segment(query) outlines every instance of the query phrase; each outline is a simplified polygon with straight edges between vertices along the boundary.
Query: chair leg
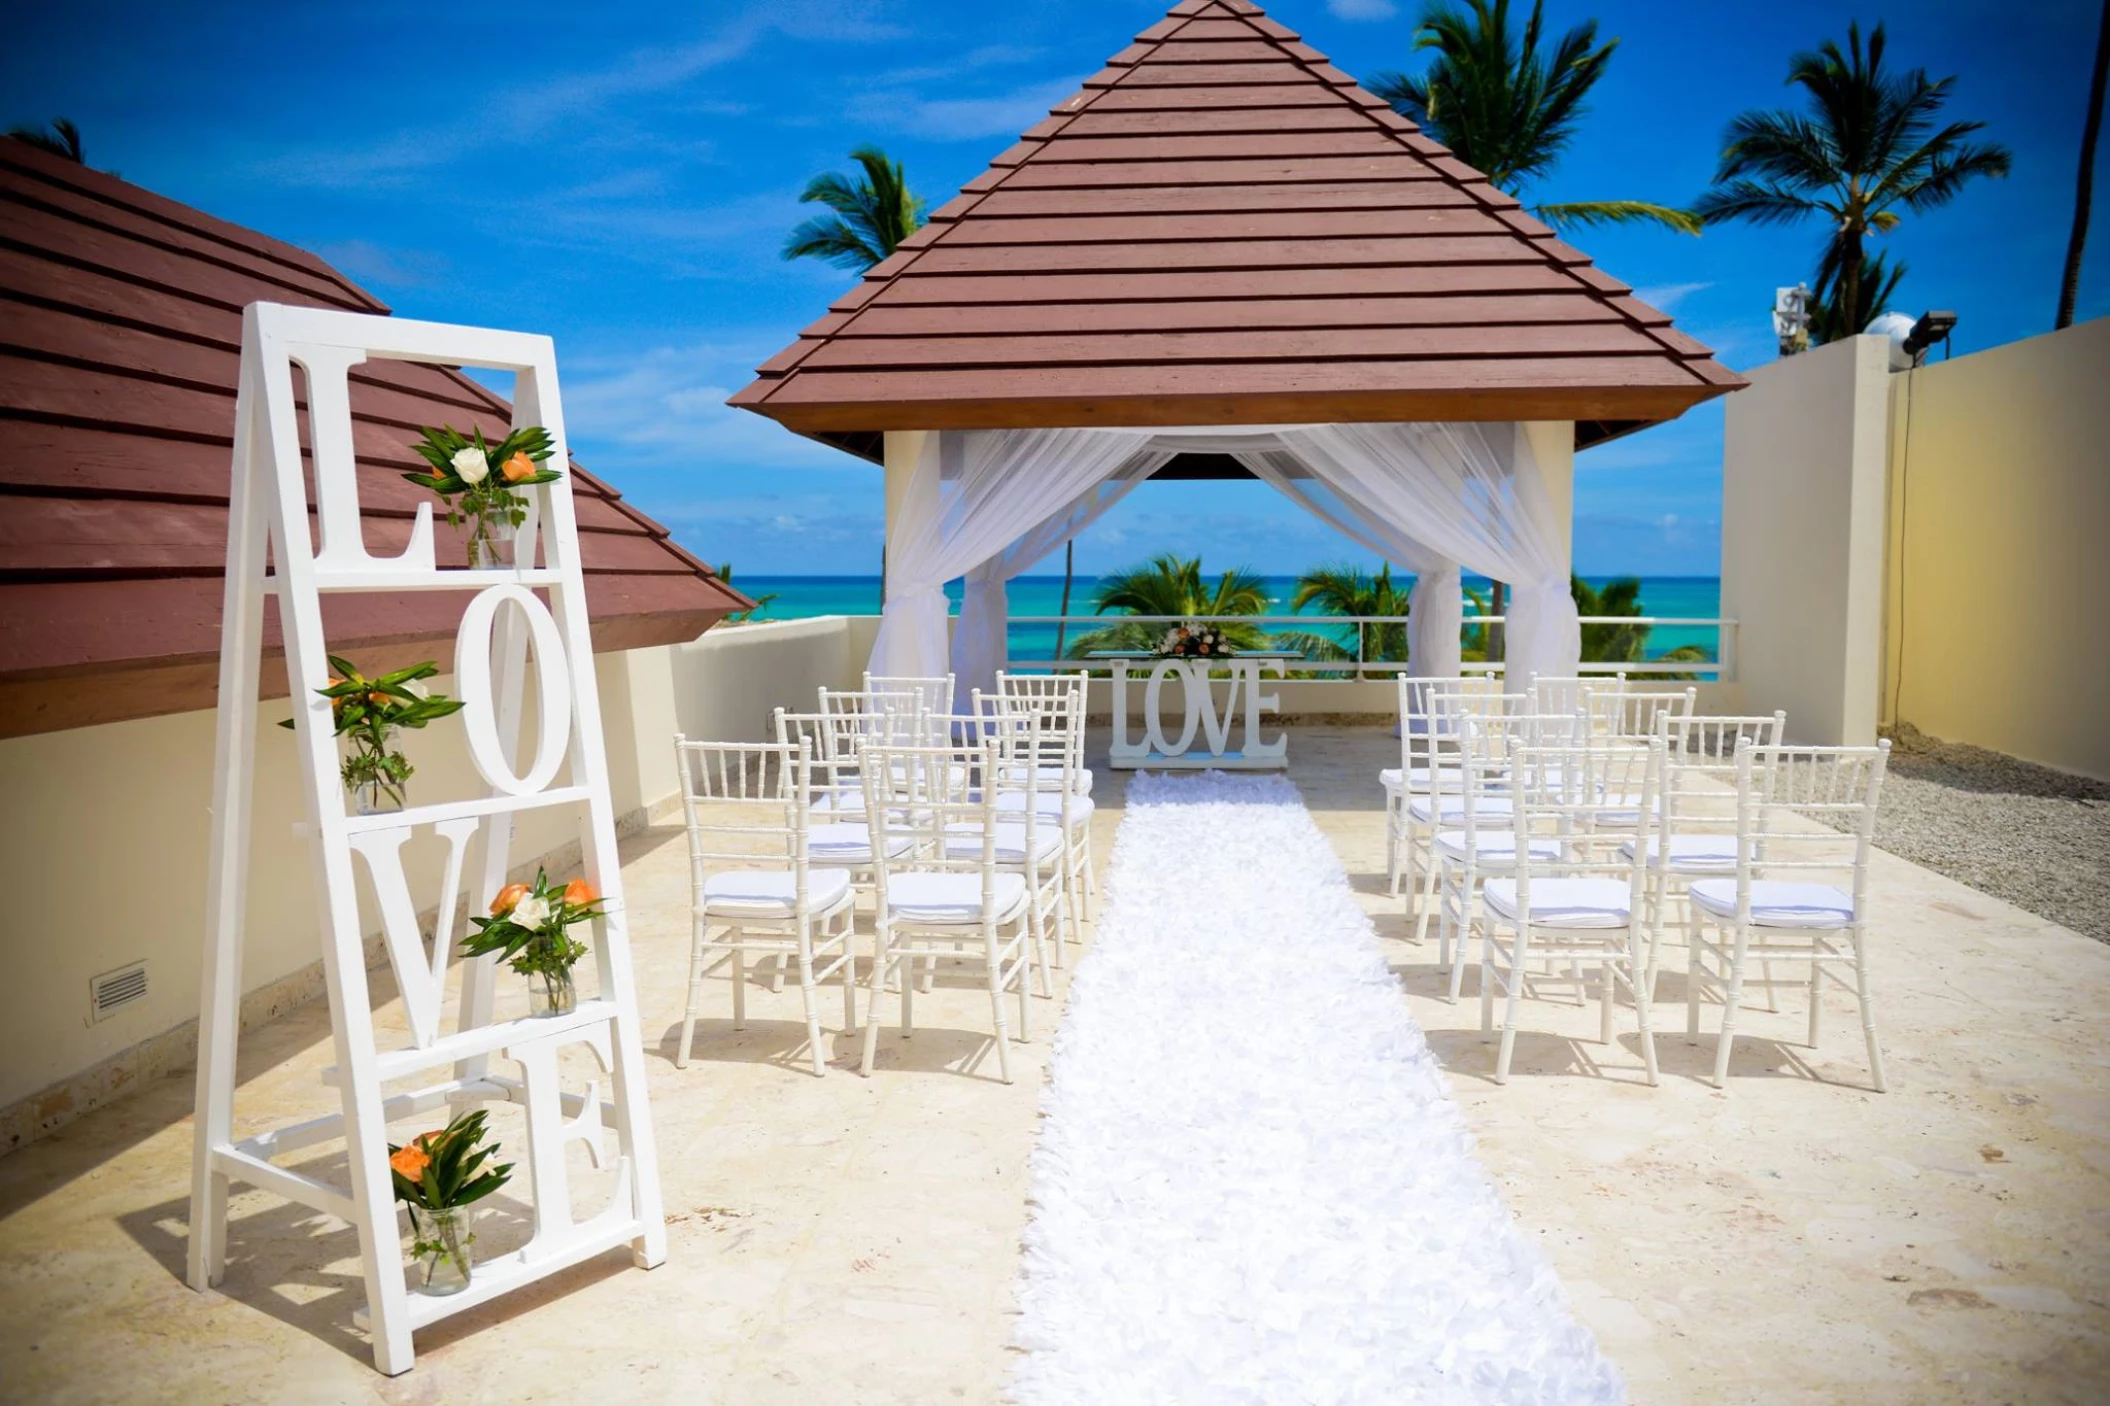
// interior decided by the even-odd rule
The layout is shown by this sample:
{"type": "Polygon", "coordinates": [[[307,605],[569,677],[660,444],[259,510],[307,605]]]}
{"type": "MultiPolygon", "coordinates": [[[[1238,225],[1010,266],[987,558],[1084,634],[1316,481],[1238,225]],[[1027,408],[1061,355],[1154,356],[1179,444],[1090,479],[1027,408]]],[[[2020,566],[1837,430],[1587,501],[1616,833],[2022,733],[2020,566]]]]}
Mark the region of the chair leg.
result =
{"type": "Polygon", "coordinates": [[[1001,1080],[1007,1084],[1012,1083],[1008,1032],[1001,975],[1001,967],[996,939],[993,932],[985,933],[985,964],[992,1007],[994,1036],[1001,1080]]]}
{"type": "Polygon", "coordinates": [[[1643,994],[1637,996],[1637,1003],[1645,1004],[1654,1000],[1657,987],[1659,956],[1666,908],[1669,902],[1669,879],[1667,873],[1651,873],[1650,928],[1647,948],[1645,985],[1641,989],[1643,994]]]}
{"type": "Polygon", "coordinates": [[[1740,929],[1735,935],[1725,996],[1723,1021],[1717,1047],[1713,1083],[1716,1088],[1724,1088],[1733,1045],[1735,1021],[1740,1006],[1749,937],[1747,930],[1740,929]]]}
{"type": "MultiPolygon", "coordinates": [[[[817,997],[810,931],[802,927],[799,936],[799,950],[797,956],[802,1001],[808,1031],[811,1060],[816,1077],[824,1077],[826,1065],[817,1005],[817,997]]],[[[783,963],[780,955],[779,962],[780,974],[783,963]]]]}
{"type": "Polygon", "coordinates": [[[1878,1092],[1888,1092],[1873,1011],[1873,999],[1863,930],[1857,926],[1852,931],[1859,1002],[1874,1089],[1878,1092]]]}
{"type": "Polygon", "coordinates": [[[1498,1084],[1506,1084],[1512,1059],[1517,1015],[1520,1003],[1521,973],[1528,959],[1528,926],[1523,920],[1525,915],[1520,913],[1519,921],[1514,930],[1515,942],[1508,965],[1511,973],[1507,995],[1503,1029],[1498,1050],[1495,1079],[1498,1084]]]}
{"type": "Polygon", "coordinates": [[[1600,1002],[1601,1012],[1600,1044],[1611,1045],[1613,1037],[1615,969],[1609,955],[1600,968],[1601,980],[1600,1002]]]}
{"type": "Polygon", "coordinates": [[[1687,1035],[1689,1040],[1696,1042],[1699,1035],[1700,990],[1704,975],[1702,950],[1700,943],[1702,920],[1696,907],[1689,904],[1685,924],[1688,961],[1687,990],[1687,1035]]]}
{"type": "Polygon", "coordinates": [[[887,972],[890,965],[888,933],[875,915],[872,962],[868,976],[867,1005],[860,1073],[868,1079],[873,1070],[880,1019],[881,996],[887,980],[887,972]]]}
{"type": "MultiPolygon", "coordinates": [[[[1659,1074],[1652,1019],[1651,1001],[1642,994],[1644,988],[1636,984],[1636,999],[1638,1025],[1645,1065],[1647,1082],[1652,1087],[1658,1084],[1659,1074]]],[[[1628,962],[1629,980],[1641,977],[1641,940],[1638,931],[1630,935],[1628,962]]]]}
{"type": "Polygon", "coordinates": [[[1429,835],[1429,847],[1422,869],[1422,887],[1417,911],[1414,941],[1418,945],[1425,941],[1430,907],[1438,886],[1438,861],[1434,851],[1434,829],[1429,835]]]}
{"type": "Polygon", "coordinates": [[[701,998],[704,961],[704,941],[708,928],[700,918],[692,923],[692,950],[687,994],[684,1015],[676,1053],[677,1068],[686,1068],[691,1054],[696,1017],[701,998]]]}
{"type": "Polygon", "coordinates": [[[1821,1039],[1823,991],[1822,982],[1824,963],[1813,954],[1808,993],[1810,1007],[1809,1014],[1808,1045],[1813,1050],[1817,1048],[1821,1039]]]}
{"type": "Polygon", "coordinates": [[[781,994],[785,980],[787,960],[785,954],[780,952],[773,955],[771,959],[771,980],[770,987],[772,994],[781,994]]]}
{"type": "Polygon", "coordinates": [[[905,1040],[913,1035],[913,1007],[916,965],[919,959],[914,953],[904,954],[899,963],[899,978],[901,989],[901,1034],[905,1040]]]}
{"type": "MultiPolygon", "coordinates": [[[[1469,867],[1465,875],[1465,884],[1460,893],[1458,916],[1453,923],[1456,941],[1450,973],[1449,1002],[1454,1005],[1461,999],[1463,972],[1474,925],[1475,893],[1476,875],[1469,867]]],[[[1447,904],[1441,919],[1452,923],[1451,913],[1447,904]]]]}
{"type": "Polygon", "coordinates": [[[1031,972],[1030,950],[1022,950],[1019,959],[1014,965],[1015,978],[1018,985],[1019,1025],[1018,1038],[1022,1043],[1030,1043],[1032,1038],[1030,978],[1031,972]]]}
{"type": "Polygon", "coordinates": [[[1480,985],[1481,1029],[1483,1035],[1493,1030],[1493,1004],[1495,985],[1494,953],[1496,934],[1493,916],[1485,916],[1482,921],[1481,940],[1480,985]]]}
{"type": "Polygon", "coordinates": [[[1388,893],[1395,897],[1399,896],[1401,875],[1399,832],[1398,822],[1401,803],[1399,795],[1388,792],[1386,810],[1387,844],[1386,860],[1388,893]]]}
{"type": "Polygon", "coordinates": [[[746,973],[744,948],[740,944],[741,934],[735,931],[732,952],[733,1025],[735,1031],[744,1030],[746,1021],[745,996],[746,973]]]}
{"type": "Polygon", "coordinates": [[[843,1027],[846,1035],[857,1028],[856,1003],[856,965],[854,952],[855,934],[855,917],[854,911],[844,914],[844,929],[842,935],[842,959],[841,974],[844,1018],[843,1027]]]}
{"type": "Polygon", "coordinates": [[[1772,966],[1769,959],[1761,958],[1761,974],[1767,995],[1767,1011],[1776,1013],[1779,1011],[1777,989],[1774,982],[1772,966]]]}

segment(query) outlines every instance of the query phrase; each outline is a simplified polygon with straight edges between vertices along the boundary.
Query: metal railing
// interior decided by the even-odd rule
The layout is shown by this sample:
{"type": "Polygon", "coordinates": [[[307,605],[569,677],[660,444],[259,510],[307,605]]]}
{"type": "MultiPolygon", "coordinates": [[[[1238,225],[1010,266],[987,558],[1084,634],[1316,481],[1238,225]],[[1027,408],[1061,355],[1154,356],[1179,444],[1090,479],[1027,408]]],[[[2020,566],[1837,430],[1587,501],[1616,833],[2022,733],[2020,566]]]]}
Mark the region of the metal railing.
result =
{"type": "MultiPolygon", "coordinates": [[[[1356,656],[1366,652],[1369,627],[1407,624],[1404,616],[1232,615],[1177,616],[1173,615],[1012,616],[1010,627],[1062,627],[1069,642],[1087,632],[1123,625],[1229,624],[1257,627],[1273,632],[1289,628],[1302,632],[1354,625],[1356,632],[1356,656]]],[[[1705,617],[1583,616],[1582,625],[1646,626],[1688,629],[1711,628],[1716,632],[1713,658],[1700,660],[1582,661],[1583,674],[1688,675],[1723,683],[1735,679],[1736,619],[1705,617]]],[[[1342,676],[1318,681],[1347,682],[1411,672],[1411,661],[1312,658],[1291,664],[1294,675],[1319,673],[1342,676]]],[[[1092,667],[1091,661],[1075,658],[1039,658],[1011,655],[1007,641],[1007,670],[1092,667]]],[[[1507,623],[1507,615],[1466,615],[1461,623],[1466,630],[1507,623]]],[[[1504,661],[1466,661],[1465,672],[1504,673],[1504,661]]]]}

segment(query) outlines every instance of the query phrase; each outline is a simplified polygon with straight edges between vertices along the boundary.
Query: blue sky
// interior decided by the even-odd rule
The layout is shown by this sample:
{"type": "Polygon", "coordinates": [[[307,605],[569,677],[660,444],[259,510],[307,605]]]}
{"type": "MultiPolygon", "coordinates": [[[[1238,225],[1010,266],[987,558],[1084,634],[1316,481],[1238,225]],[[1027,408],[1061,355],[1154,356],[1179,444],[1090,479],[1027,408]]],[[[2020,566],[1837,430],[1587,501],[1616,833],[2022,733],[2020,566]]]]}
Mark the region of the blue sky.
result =
{"type": "MultiPolygon", "coordinates": [[[[576,452],[702,554],[753,574],[876,572],[882,519],[879,471],[721,403],[850,281],[841,271],[776,257],[805,180],[868,139],[896,154],[935,206],[1163,10],[1148,0],[719,4],[107,4],[90,1],[17,13],[0,64],[1,123],[71,116],[83,126],[91,162],[215,214],[318,251],[405,315],[549,331],[557,340],[576,452]]],[[[2049,331],[2066,236],[2097,6],[2090,0],[2001,5],[1923,0],[1882,11],[1795,0],[1755,5],[1553,0],[1548,20],[1559,27],[1593,16],[1623,41],[1572,151],[1533,198],[1690,200],[1711,174],[1723,124],[1740,109],[1783,103],[1787,56],[1844,31],[1848,18],[1889,20],[1893,61],[1960,76],[1953,114],[1980,119],[2016,154],[2011,178],[1977,185],[1947,210],[1908,220],[1887,242],[1910,266],[1898,310],[1957,309],[1959,353],[2049,331]]],[[[1712,573],[1719,555],[1720,402],[1671,424],[1586,453],[1578,461],[1576,563],[1584,572],[1712,573]]],[[[1766,318],[1775,286],[1808,276],[1819,230],[1715,229],[1699,240],[1650,231],[1580,231],[1573,240],[1740,369],[1773,356],[1766,318]]],[[[1081,570],[1112,569],[1159,548],[1205,549],[1206,564],[1287,571],[1357,552],[1260,485],[1147,485],[1078,544],[1081,570]]],[[[1406,66],[1414,0],[1295,0],[1271,11],[1358,77],[1406,66]]],[[[2098,210],[2080,315],[2110,313],[2110,209],[2098,210]]]]}

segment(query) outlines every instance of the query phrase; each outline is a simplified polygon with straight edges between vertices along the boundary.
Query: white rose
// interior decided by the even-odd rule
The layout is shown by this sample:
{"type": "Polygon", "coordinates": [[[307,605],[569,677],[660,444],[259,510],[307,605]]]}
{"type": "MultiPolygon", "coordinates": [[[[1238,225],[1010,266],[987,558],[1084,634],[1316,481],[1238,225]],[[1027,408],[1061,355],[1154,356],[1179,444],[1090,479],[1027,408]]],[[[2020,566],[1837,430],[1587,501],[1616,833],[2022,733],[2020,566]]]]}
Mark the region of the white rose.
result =
{"type": "Polygon", "coordinates": [[[486,478],[490,467],[485,453],[472,444],[452,455],[451,463],[456,475],[465,483],[473,486],[486,478]]]}
{"type": "Polygon", "coordinates": [[[550,918],[549,906],[542,898],[530,896],[521,900],[508,915],[510,921],[519,926],[531,930],[539,930],[550,918]]]}
{"type": "Polygon", "coordinates": [[[429,690],[425,684],[416,680],[410,680],[405,683],[405,689],[420,699],[430,698],[429,690]]]}

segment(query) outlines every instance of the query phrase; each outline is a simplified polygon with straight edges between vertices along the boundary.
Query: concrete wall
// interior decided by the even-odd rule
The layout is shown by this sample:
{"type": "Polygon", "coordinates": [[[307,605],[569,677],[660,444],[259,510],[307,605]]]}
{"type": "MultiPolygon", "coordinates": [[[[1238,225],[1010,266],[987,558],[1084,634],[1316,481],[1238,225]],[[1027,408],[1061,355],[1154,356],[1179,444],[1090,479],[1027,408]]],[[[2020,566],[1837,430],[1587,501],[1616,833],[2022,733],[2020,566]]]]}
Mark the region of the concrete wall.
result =
{"type": "Polygon", "coordinates": [[[1723,490],[1722,615],[1740,621],[1736,642],[1739,706],[1749,713],[1786,709],[1790,739],[1807,744],[1867,744],[1876,739],[1883,600],[1882,586],[1888,374],[1886,340],[1863,336],[1755,368],[1748,388],[1727,401],[1723,490]]]}
{"type": "MultiPolygon", "coordinates": [[[[5,980],[0,982],[0,1151],[66,1120],[141,1080],[193,1061],[202,951],[215,713],[200,711],[0,741],[0,845],[16,878],[10,887],[5,980]],[[99,1023],[89,1024],[91,978],[144,957],[148,963],[149,995],[99,1023]]],[[[309,844],[292,830],[301,810],[295,735],[275,725],[291,711],[284,699],[264,706],[258,738],[258,784],[243,974],[245,1026],[259,1022],[320,993],[318,917],[309,844]]],[[[632,825],[673,796],[677,784],[668,739],[675,727],[671,651],[660,648],[599,656],[596,663],[616,814],[632,825]]],[[[455,718],[406,736],[415,796],[434,800],[481,791],[455,718]]],[[[567,813],[523,814],[512,853],[528,867],[546,855],[554,867],[577,862],[576,838],[567,813]]],[[[437,891],[438,848],[411,859],[413,891],[437,891]]]]}
{"type": "Polygon", "coordinates": [[[878,616],[829,616],[721,627],[671,651],[677,727],[668,728],[695,740],[764,742],[774,740],[771,718],[776,707],[811,713],[817,706],[817,688],[859,689],[878,624],[878,616]]]}
{"type": "Polygon", "coordinates": [[[1891,377],[1889,539],[1883,697],[1885,715],[1947,740],[1966,742],[2074,772],[2110,780],[2110,493],[2110,317],[1891,377]]]}

